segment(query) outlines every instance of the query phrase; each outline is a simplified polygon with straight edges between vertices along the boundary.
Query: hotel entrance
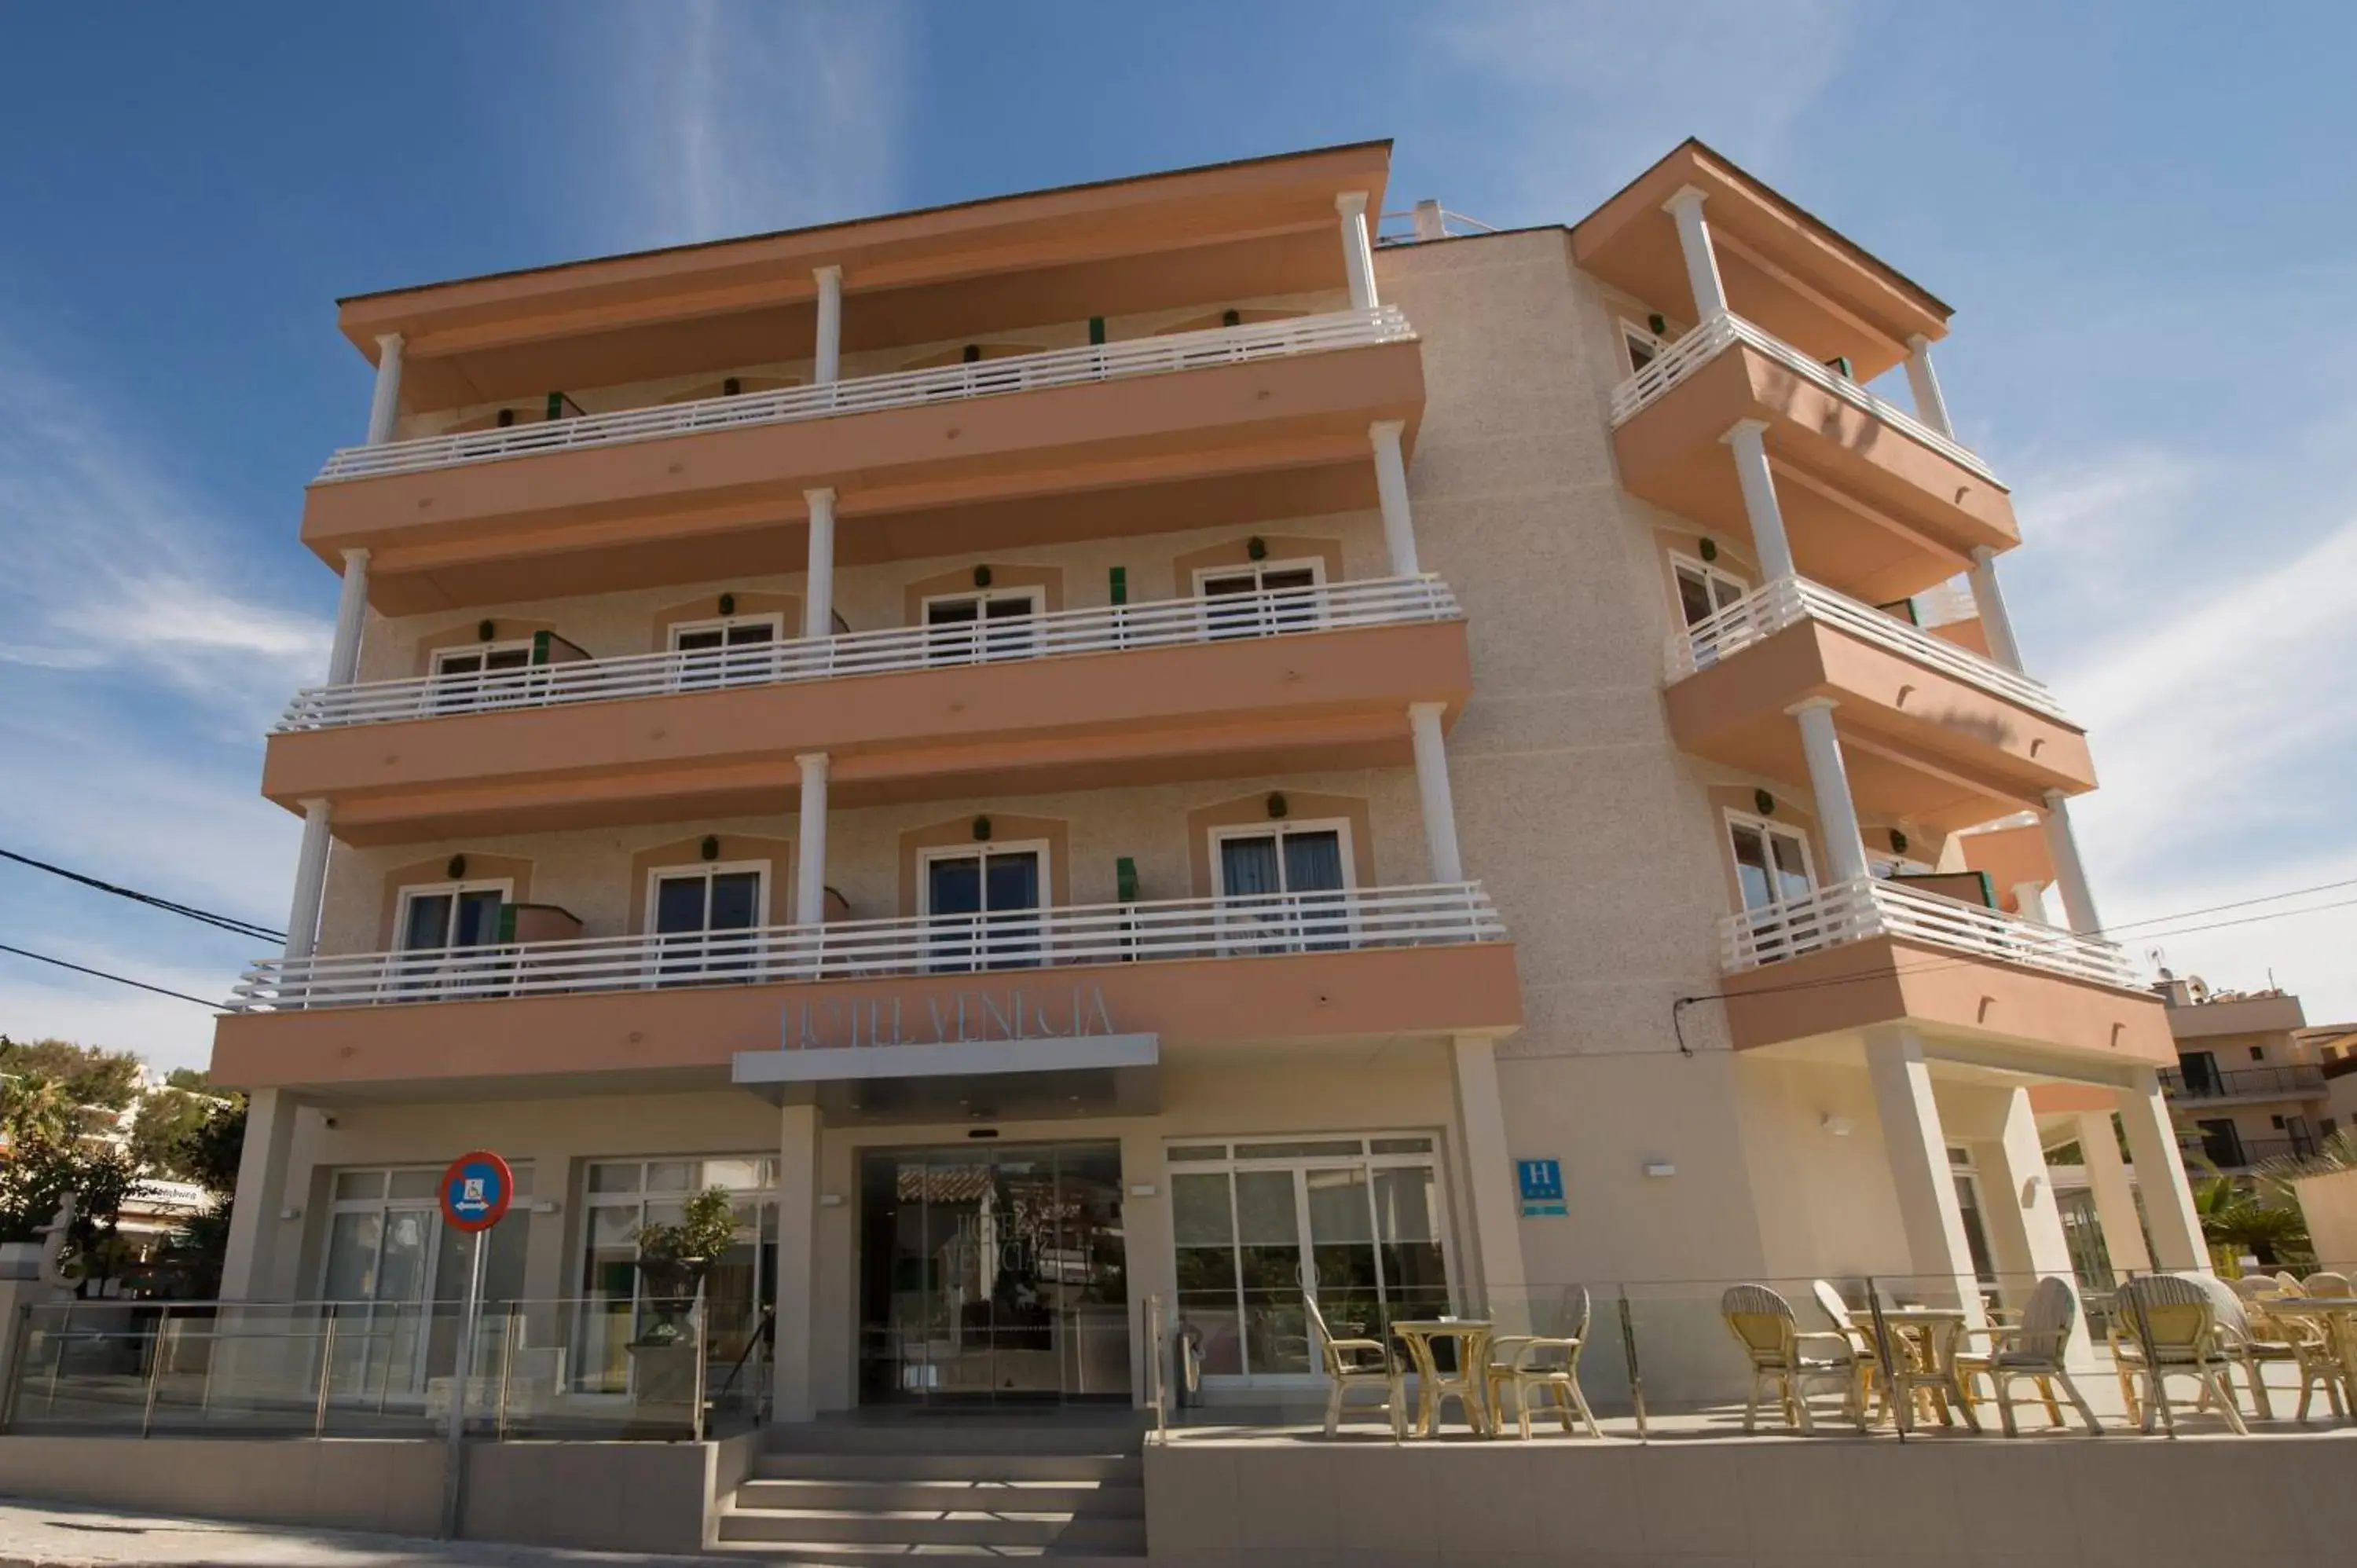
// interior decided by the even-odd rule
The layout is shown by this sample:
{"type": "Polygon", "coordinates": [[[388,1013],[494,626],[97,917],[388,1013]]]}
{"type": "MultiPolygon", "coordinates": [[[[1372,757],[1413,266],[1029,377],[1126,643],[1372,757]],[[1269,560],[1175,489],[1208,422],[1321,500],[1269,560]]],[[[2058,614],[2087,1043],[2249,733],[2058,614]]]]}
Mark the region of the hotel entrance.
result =
{"type": "Polygon", "coordinates": [[[862,1158],[860,1179],[860,1397],[863,1403],[1024,1402],[1131,1398],[1130,1335],[1119,1145],[1107,1143],[868,1152],[862,1158]]]}

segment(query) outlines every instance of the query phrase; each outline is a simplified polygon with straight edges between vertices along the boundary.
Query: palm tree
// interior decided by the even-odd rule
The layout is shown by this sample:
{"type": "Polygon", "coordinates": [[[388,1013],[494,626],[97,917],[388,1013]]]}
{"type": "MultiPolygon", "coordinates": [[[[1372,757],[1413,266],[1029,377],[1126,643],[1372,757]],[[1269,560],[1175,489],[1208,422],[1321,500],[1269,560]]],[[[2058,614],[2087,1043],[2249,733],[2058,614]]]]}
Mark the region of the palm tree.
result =
{"type": "Polygon", "coordinates": [[[2205,1240],[2214,1247],[2231,1249],[2233,1256],[2254,1255],[2262,1265],[2273,1266],[2287,1262],[2292,1255],[2309,1253],[2309,1239],[2304,1216],[2296,1206],[2264,1202],[2255,1192],[2247,1190],[2233,1179],[2223,1176],[2201,1182],[2196,1200],[2205,1240]]]}

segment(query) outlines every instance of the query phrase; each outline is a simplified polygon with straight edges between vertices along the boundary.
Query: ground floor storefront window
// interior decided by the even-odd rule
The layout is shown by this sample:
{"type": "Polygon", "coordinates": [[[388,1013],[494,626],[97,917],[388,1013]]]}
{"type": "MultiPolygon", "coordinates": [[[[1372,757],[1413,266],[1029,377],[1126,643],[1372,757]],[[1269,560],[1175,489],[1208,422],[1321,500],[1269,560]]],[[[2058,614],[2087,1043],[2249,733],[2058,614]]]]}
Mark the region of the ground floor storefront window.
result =
{"type": "Polygon", "coordinates": [[[1175,1144],[1168,1151],[1178,1267],[1179,1320],[1198,1339],[1206,1377],[1263,1380],[1302,1377],[1318,1371],[1302,1297],[1312,1290],[1335,1334],[1381,1337],[1394,1319],[1433,1316],[1448,1311],[1452,1300],[1437,1139],[1427,1133],[1175,1144]]]}
{"type": "Polygon", "coordinates": [[[778,1225],[777,1167],[774,1158],[750,1155],[594,1161],[586,1172],[579,1303],[570,1387],[576,1392],[623,1394],[631,1391],[631,1348],[645,1337],[654,1320],[637,1271],[639,1233],[648,1225],[678,1222],[687,1198],[716,1186],[733,1195],[737,1226],[735,1244],[712,1265],[704,1283],[709,1377],[716,1381],[748,1354],[774,1298],[778,1225]]]}

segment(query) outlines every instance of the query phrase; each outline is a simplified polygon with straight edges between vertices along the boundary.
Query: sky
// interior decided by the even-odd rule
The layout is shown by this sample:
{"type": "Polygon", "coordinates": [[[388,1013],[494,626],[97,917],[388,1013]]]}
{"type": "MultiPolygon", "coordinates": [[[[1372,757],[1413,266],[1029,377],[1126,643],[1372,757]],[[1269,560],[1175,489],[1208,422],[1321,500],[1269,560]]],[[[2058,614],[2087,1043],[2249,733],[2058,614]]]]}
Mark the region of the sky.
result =
{"type": "MultiPolygon", "coordinates": [[[[1576,220],[1688,134],[1697,135],[1959,307],[1938,366],[1958,431],[2013,489],[2025,542],[2000,567],[2028,661],[2091,731],[2104,787],[2072,808],[2104,918],[2134,950],[2224,987],[2295,989],[2315,1022],[2357,1017],[2357,907],[2197,931],[2256,912],[2357,901],[2357,886],[2201,917],[2185,913],[2357,878],[2347,780],[2357,776],[2357,202],[2350,199],[2357,103],[2343,75],[2357,25],[2345,6],[2049,3],[1900,7],[1835,0],[1456,0],[1436,4],[854,4],[253,5],[15,6],[0,11],[0,846],[274,927],[285,921],[296,824],[257,795],[262,736],[289,694],[323,675],[337,581],[296,542],[303,483],[364,427],[371,372],[333,328],[335,297],[395,285],[1372,137],[1395,139],[1391,206],[1427,196],[1498,227],[1576,220]]],[[[257,944],[0,863],[0,941],[209,999],[224,995],[257,944]]],[[[63,1036],[200,1066],[211,1035],[205,1009],[0,954],[0,1032],[63,1036]]]]}

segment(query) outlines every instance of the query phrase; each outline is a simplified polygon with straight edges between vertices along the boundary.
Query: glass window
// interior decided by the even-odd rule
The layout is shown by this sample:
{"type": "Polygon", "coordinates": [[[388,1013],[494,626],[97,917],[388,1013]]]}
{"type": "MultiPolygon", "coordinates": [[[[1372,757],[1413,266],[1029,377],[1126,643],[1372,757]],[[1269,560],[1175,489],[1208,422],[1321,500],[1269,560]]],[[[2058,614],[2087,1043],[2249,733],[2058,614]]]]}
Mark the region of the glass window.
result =
{"type": "Polygon", "coordinates": [[[1813,883],[1805,841],[1796,832],[1751,819],[1733,818],[1729,825],[1739,886],[1746,909],[1755,909],[1806,897],[1812,890],[1813,883]]]}
{"type": "Polygon", "coordinates": [[[583,1231],[582,1292],[574,1384],[579,1392],[627,1393],[631,1374],[628,1348],[641,1331],[646,1306],[638,1287],[637,1237],[647,1225],[678,1222],[687,1197],[716,1185],[744,1196],[735,1207],[737,1240],[712,1269],[705,1282],[710,1361],[721,1377],[746,1348],[773,1292],[778,1224],[774,1159],[745,1155],[594,1162],[587,1172],[587,1211],[583,1231]]]}
{"type": "Polygon", "coordinates": [[[1028,966],[1039,964],[1045,853],[1039,848],[992,847],[965,852],[931,854],[923,858],[920,886],[928,926],[928,946],[936,972],[1028,966]]]}

